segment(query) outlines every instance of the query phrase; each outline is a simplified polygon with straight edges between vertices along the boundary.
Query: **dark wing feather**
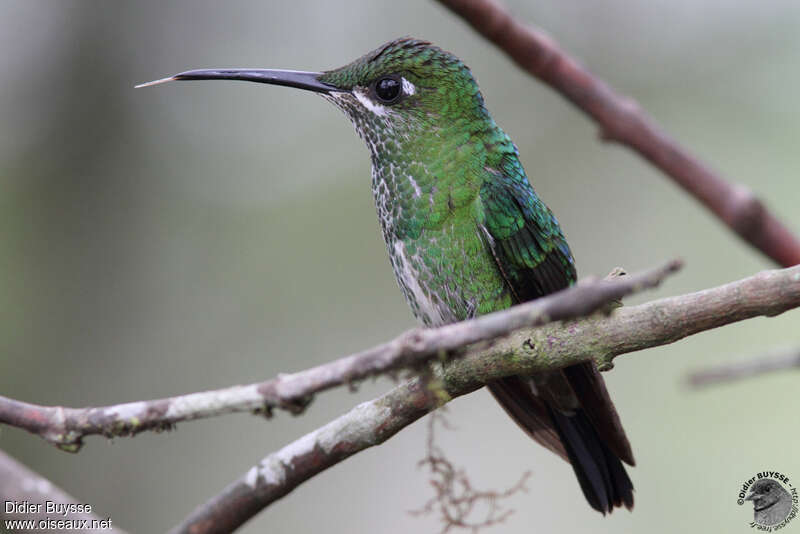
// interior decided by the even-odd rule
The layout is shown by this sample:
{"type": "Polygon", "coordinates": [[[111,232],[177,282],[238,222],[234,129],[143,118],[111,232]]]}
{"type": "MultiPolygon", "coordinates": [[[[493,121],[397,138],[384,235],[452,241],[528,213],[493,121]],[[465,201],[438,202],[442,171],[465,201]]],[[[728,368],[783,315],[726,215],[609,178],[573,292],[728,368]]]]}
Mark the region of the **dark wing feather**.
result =
{"type": "Polygon", "coordinates": [[[485,217],[484,224],[485,233],[489,236],[493,252],[510,288],[519,302],[531,300],[568,287],[577,279],[573,259],[567,243],[553,214],[535,194],[523,174],[524,184],[497,173],[495,179],[486,181],[481,190],[480,197],[485,217]]]}
{"type": "Polygon", "coordinates": [[[488,384],[488,389],[508,414],[533,440],[559,456],[563,459],[569,461],[568,453],[564,447],[550,417],[546,404],[532,393],[529,382],[519,377],[507,377],[488,384]]]}
{"type": "MultiPolygon", "coordinates": [[[[592,507],[604,513],[622,505],[631,508],[633,504],[632,485],[619,459],[634,465],[630,446],[602,379],[592,361],[565,368],[556,380],[567,381],[581,407],[569,415],[535,393],[529,381],[521,377],[511,377],[489,384],[490,391],[514,420],[535,440],[571,463],[586,497],[592,507]]],[[[502,165],[506,172],[492,171],[495,179],[486,181],[481,190],[481,201],[485,217],[482,229],[487,239],[487,244],[516,302],[524,302],[566,288],[576,280],[573,258],[555,217],[534,193],[518,165],[502,165]]]]}
{"type": "MultiPolygon", "coordinates": [[[[557,254],[547,254],[557,248],[551,243],[539,244],[536,234],[540,232],[529,223],[513,191],[514,187],[505,177],[497,176],[498,180],[486,181],[481,192],[481,199],[486,219],[482,227],[491,252],[516,302],[527,301],[568,286],[574,278],[574,267],[570,278],[570,270],[563,267],[562,259],[557,254]]],[[[534,440],[567,461],[568,456],[550,417],[546,403],[535,395],[528,380],[517,377],[509,377],[487,385],[489,390],[515,422],[534,440]]],[[[526,210],[532,215],[537,206],[529,205],[526,210]]],[[[565,250],[569,250],[563,237],[558,231],[565,250]]]]}
{"type": "Polygon", "coordinates": [[[584,363],[568,367],[562,370],[574,391],[582,392],[582,400],[588,399],[592,402],[582,402],[582,407],[601,437],[618,457],[631,466],[636,465],[631,447],[613,403],[610,397],[602,377],[593,362],[584,362],[584,363]]]}

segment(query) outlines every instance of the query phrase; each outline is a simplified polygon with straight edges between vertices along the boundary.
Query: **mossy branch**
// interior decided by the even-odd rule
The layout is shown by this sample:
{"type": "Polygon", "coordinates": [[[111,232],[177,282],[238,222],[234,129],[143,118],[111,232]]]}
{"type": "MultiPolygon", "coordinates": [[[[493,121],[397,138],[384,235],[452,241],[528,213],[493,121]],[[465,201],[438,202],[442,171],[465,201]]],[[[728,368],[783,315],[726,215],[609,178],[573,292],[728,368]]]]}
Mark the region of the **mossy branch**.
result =
{"type": "Polygon", "coordinates": [[[380,444],[445,401],[471,392],[492,380],[506,376],[547,371],[594,358],[602,369],[610,369],[614,358],[622,354],[671,343],[700,332],[758,316],[773,316],[800,306],[800,265],[789,269],[766,271],[745,279],[707,290],[658,300],[637,306],[618,308],[610,316],[596,316],[563,324],[548,324],[542,327],[521,329],[485,347],[471,350],[461,358],[446,363],[434,382],[418,377],[399,385],[381,397],[361,404],[340,417],[266,457],[223,491],[195,510],[172,534],[206,534],[230,532],[274,501],[286,495],[303,482],[362,450],[380,444]],[[431,395],[429,384],[436,384],[440,394],[431,395]]]}
{"type": "Polygon", "coordinates": [[[680,261],[673,261],[661,267],[645,273],[598,281],[584,281],[573,287],[538,300],[471,320],[432,329],[413,329],[390,341],[358,353],[300,372],[282,375],[263,382],[165,398],[99,407],[78,408],[37,405],[0,396],[0,422],[27,430],[68,452],[77,452],[82,446],[84,437],[91,435],[114,437],[130,436],[146,430],[160,431],[172,428],[176,423],[238,412],[251,412],[270,415],[273,409],[284,409],[298,415],[308,406],[314,394],[361,379],[404,369],[419,369],[432,360],[461,354],[467,346],[506,335],[519,328],[541,325],[549,322],[585,316],[633,292],[658,285],[667,276],[680,268],[680,261]]]}

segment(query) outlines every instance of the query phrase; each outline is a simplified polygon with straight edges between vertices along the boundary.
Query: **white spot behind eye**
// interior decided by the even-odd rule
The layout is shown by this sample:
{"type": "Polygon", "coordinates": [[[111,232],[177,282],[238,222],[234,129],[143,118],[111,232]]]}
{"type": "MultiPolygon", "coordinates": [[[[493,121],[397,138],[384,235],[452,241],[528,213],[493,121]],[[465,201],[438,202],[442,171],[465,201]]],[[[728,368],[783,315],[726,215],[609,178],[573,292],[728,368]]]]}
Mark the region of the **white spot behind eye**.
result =
{"type": "Polygon", "coordinates": [[[404,94],[407,95],[414,95],[416,92],[416,88],[413,83],[412,83],[403,77],[402,79],[401,77],[402,83],[402,89],[404,94]]]}

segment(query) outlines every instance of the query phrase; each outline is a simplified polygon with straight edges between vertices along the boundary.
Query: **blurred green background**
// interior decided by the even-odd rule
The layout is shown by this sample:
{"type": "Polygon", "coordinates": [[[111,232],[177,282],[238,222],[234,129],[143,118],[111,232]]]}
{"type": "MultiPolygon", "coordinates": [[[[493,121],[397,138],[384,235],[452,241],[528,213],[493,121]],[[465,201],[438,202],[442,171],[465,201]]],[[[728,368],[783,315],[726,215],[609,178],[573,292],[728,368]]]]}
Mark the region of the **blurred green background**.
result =
{"type": "MultiPolygon", "coordinates": [[[[530,178],[564,225],[582,273],[603,275],[617,264],[634,271],[680,255],[688,266],[661,289],[631,302],[718,285],[772,267],[650,166],[623,148],[598,142],[595,126],[558,96],[524,74],[452,15],[433,2],[322,1],[130,2],[1,0],[0,22],[0,394],[38,403],[83,406],[153,398],[253,381],[318,364],[384,340],[415,324],[392,276],[371,202],[368,153],[338,110],[311,94],[257,84],[197,82],[134,90],[134,84],[197,67],[244,66],[319,70],[338,66],[401,34],[426,38],[456,53],[472,68],[494,117],[517,143],[530,178]]],[[[799,478],[797,374],[788,372],[692,393],[684,385],[685,373],[697,367],[758,356],[770,349],[800,344],[796,312],[776,318],[747,321],[662,348],[622,357],[607,379],[635,450],[636,510],[602,518],[586,505],[568,465],[529,441],[483,391],[453,402],[448,413],[457,430],[440,433],[439,443],[480,489],[511,486],[522,469],[533,471],[529,492],[506,503],[517,512],[493,532],[748,532],[753,510],[735,505],[739,484],[758,470],[773,469],[799,478]]],[[[667,131],[730,179],[751,186],[788,225],[800,233],[799,192],[800,4],[792,0],[756,2],[520,0],[507,2],[519,18],[541,26],[594,72],[641,103],[667,131]]],[[[281,414],[270,422],[244,415],[183,424],[174,432],[112,441],[91,437],[80,455],[68,455],[17,429],[0,428],[0,446],[131,532],[163,532],[263,456],[392,385],[381,379],[352,394],[342,390],[321,395],[302,418],[281,414]]],[[[393,439],[316,477],[258,516],[242,532],[437,532],[439,520],[408,515],[430,496],[426,475],[414,467],[424,453],[425,424],[417,423],[393,439]]]]}

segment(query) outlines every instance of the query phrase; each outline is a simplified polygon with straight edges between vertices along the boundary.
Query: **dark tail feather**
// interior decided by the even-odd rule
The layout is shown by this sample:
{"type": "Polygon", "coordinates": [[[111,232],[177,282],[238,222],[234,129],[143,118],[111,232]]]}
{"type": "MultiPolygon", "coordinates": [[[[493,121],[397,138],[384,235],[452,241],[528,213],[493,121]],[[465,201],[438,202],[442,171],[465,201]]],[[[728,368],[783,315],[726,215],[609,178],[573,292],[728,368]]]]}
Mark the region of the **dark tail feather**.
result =
{"type": "Polygon", "coordinates": [[[567,415],[548,407],[556,430],[567,452],[570,461],[586,499],[593,508],[603,513],[612,512],[614,507],[624,506],[630,510],[633,506],[633,486],[620,460],[600,438],[584,412],[580,409],[573,415],[567,415]]]}

